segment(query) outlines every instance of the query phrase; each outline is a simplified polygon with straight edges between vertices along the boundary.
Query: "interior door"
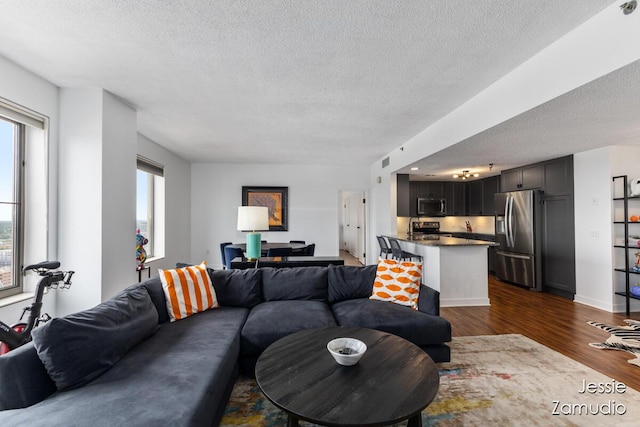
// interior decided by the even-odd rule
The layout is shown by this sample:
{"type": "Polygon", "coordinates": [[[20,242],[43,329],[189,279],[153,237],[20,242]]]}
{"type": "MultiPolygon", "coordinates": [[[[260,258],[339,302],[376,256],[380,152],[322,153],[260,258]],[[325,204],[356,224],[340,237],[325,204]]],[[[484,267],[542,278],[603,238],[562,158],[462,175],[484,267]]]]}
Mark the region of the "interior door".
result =
{"type": "Polygon", "coordinates": [[[362,264],[366,264],[366,201],[364,193],[360,193],[357,195],[358,199],[357,202],[359,207],[358,211],[357,226],[357,257],[362,264]]]}

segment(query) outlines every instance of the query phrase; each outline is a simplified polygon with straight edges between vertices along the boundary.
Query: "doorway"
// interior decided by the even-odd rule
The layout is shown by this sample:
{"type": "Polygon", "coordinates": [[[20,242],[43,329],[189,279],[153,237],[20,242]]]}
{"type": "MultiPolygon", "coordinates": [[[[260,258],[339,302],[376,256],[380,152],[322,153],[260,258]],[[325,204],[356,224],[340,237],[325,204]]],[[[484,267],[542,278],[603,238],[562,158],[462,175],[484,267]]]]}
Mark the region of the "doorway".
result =
{"type": "Polygon", "coordinates": [[[366,264],[366,200],[364,192],[340,191],[340,210],[340,226],[339,233],[340,249],[345,251],[358,259],[362,264],[366,264]]]}

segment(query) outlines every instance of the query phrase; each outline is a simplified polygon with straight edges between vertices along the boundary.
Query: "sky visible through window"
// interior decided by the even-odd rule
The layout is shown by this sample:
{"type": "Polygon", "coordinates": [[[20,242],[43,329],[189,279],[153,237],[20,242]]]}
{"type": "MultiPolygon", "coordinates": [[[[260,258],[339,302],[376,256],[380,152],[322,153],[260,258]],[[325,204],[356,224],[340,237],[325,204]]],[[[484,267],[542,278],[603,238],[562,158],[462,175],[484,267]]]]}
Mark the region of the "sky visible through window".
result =
{"type": "MultiPolygon", "coordinates": [[[[14,125],[4,120],[0,120],[0,202],[13,202],[13,173],[14,169],[13,165],[14,157],[14,125]]],[[[0,221],[12,221],[12,209],[8,205],[0,206],[0,221]]]]}
{"type": "Polygon", "coordinates": [[[148,197],[150,189],[149,185],[150,175],[146,172],[137,169],[136,184],[136,228],[144,237],[148,239],[148,244],[144,246],[147,251],[147,256],[151,255],[149,252],[151,247],[150,245],[153,237],[149,232],[148,215],[150,207],[148,205],[149,202],[148,197]]]}

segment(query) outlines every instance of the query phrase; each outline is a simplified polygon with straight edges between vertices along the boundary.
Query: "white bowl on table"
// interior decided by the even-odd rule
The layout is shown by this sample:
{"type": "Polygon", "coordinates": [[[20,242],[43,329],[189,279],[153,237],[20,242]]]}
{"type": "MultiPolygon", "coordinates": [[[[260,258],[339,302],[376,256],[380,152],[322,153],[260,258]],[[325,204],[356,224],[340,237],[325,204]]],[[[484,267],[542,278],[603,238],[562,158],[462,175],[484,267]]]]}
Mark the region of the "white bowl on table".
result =
{"type": "Polygon", "coordinates": [[[337,338],[330,341],[327,345],[327,349],[339,365],[350,366],[355,365],[366,351],[367,347],[365,343],[359,340],[352,338],[337,338]]]}

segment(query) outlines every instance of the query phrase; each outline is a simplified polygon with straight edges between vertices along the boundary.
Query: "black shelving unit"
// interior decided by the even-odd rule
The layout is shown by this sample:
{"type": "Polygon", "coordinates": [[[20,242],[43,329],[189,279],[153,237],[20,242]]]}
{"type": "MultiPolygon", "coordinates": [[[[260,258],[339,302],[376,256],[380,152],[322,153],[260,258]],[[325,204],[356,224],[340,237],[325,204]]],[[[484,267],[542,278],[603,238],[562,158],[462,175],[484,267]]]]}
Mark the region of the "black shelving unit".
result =
{"type": "MultiPolygon", "coordinates": [[[[623,201],[624,221],[614,221],[613,224],[620,224],[624,226],[624,244],[620,245],[614,245],[614,248],[619,248],[624,249],[624,268],[614,268],[614,271],[625,273],[625,291],[616,291],[615,294],[625,297],[626,309],[626,316],[630,315],[630,303],[631,299],[635,299],[640,300],[640,297],[636,296],[631,293],[630,277],[637,275],[640,282],[640,272],[632,271],[630,266],[628,249],[634,249],[640,252],[640,247],[636,246],[632,246],[628,244],[629,234],[629,200],[640,200],[640,196],[628,196],[628,180],[627,175],[623,175],[613,177],[614,184],[618,180],[622,180],[624,197],[615,197],[615,184],[614,187],[614,202],[619,201],[623,201]]],[[[640,222],[636,223],[630,223],[640,225],[640,222]]],[[[640,234],[640,227],[637,232],[640,234]]]]}

